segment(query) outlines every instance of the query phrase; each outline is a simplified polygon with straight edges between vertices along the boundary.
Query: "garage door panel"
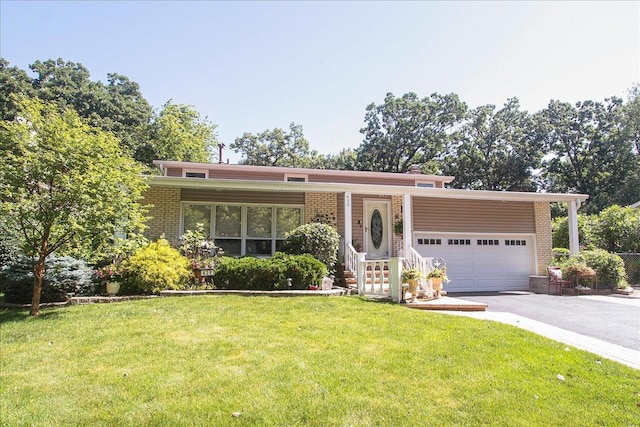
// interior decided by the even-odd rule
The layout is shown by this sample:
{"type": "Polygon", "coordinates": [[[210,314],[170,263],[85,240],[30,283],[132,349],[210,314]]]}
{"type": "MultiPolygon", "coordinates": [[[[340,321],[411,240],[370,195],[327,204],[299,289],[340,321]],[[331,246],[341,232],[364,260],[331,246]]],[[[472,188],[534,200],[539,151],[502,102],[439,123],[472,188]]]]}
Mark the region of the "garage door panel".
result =
{"type": "Polygon", "coordinates": [[[529,276],[533,270],[532,235],[484,235],[480,234],[468,235],[449,235],[445,233],[426,233],[416,232],[414,236],[414,247],[422,256],[439,258],[443,258],[446,263],[448,276],[452,280],[447,284],[445,289],[451,292],[495,291],[506,290],[524,290],[528,289],[529,276]],[[420,244],[431,239],[439,239],[443,243],[439,245],[420,244]]]}

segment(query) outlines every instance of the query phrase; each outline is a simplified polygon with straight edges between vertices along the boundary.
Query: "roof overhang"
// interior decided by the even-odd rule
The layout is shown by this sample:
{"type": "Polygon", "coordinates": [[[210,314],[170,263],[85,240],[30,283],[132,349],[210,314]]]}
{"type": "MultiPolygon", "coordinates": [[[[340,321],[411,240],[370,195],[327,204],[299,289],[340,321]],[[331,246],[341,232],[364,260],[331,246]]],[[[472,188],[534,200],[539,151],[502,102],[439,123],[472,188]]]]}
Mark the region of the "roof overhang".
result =
{"type": "Polygon", "coordinates": [[[211,190],[259,191],[282,192],[298,192],[343,193],[348,192],[369,195],[403,195],[407,194],[418,197],[426,197],[477,200],[543,202],[567,202],[576,201],[579,205],[590,196],[583,194],[551,193],[517,192],[473,190],[443,188],[429,188],[389,185],[354,184],[323,182],[296,182],[274,181],[237,180],[206,178],[184,178],[160,176],[148,176],[148,185],[175,188],[183,188],[211,190]]]}
{"type": "Polygon", "coordinates": [[[316,175],[320,174],[329,177],[362,176],[379,178],[385,180],[397,180],[406,181],[408,179],[413,179],[421,181],[427,181],[432,180],[447,184],[455,180],[454,176],[443,175],[398,173],[367,171],[351,171],[328,169],[296,168],[292,167],[272,166],[262,166],[235,164],[215,163],[201,163],[174,161],[154,160],[153,164],[157,166],[164,176],[167,168],[185,168],[190,169],[213,170],[222,172],[227,171],[231,171],[236,172],[241,171],[249,173],[257,171],[278,173],[285,174],[290,173],[295,174],[316,175]]]}

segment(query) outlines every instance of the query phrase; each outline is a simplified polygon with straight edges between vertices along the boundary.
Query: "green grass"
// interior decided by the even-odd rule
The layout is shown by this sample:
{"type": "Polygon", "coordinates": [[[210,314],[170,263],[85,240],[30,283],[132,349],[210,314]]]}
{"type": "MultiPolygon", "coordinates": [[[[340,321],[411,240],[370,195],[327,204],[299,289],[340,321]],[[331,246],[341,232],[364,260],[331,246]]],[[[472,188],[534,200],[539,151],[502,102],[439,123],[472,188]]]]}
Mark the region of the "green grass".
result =
{"type": "Polygon", "coordinates": [[[619,426],[640,425],[640,372],[605,359],[597,364],[597,357],[510,326],[435,313],[410,310],[394,305],[368,302],[355,298],[283,298],[223,296],[168,298],[43,310],[38,318],[28,317],[24,311],[6,310],[0,313],[0,424],[8,426],[98,425],[227,426],[412,426],[472,425],[521,426],[619,426]],[[559,382],[558,373],[567,379],[559,382]]]}

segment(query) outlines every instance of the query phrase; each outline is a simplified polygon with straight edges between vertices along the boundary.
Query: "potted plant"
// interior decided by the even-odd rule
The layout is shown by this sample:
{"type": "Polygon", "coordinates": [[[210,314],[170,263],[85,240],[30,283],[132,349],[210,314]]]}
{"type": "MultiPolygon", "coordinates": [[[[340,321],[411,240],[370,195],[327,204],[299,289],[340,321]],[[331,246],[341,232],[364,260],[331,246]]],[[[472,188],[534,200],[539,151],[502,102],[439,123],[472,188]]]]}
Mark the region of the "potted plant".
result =
{"type": "Polygon", "coordinates": [[[114,263],[95,269],[94,271],[94,275],[98,281],[105,284],[106,291],[109,296],[116,296],[120,289],[120,282],[122,278],[123,272],[121,268],[114,263]]]}
{"type": "Polygon", "coordinates": [[[403,227],[403,221],[401,220],[399,220],[395,222],[393,228],[394,228],[394,232],[397,236],[402,237],[403,235],[404,228],[403,227]]]}
{"type": "Polygon", "coordinates": [[[412,302],[417,301],[418,289],[418,280],[423,277],[421,270],[417,268],[410,268],[406,269],[403,269],[401,276],[402,283],[408,283],[408,290],[412,296],[412,302]]]}
{"type": "Polygon", "coordinates": [[[450,282],[446,274],[446,268],[443,267],[441,268],[436,267],[431,271],[427,274],[427,278],[431,280],[432,286],[435,291],[438,291],[442,289],[442,282],[450,282]]]}

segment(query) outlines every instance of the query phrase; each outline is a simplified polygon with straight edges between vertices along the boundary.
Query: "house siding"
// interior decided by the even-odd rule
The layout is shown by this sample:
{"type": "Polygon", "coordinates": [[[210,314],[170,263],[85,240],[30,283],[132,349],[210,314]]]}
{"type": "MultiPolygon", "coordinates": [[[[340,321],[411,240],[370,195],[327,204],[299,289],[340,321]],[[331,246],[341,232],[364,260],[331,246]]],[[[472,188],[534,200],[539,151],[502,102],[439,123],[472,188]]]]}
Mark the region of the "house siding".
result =
{"type": "Polygon", "coordinates": [[[534,207],[534,202],[502,202],[475,200],[461,200],[441,198],[412,197],[413,210],[412,219],[414,231],[433,232],[501,233],[536,233],[534,207]]]}
{"type": "Polygon", "coordinates": [[[270,192],[252,191],[210,190],[194,189],[183,188],[181,191],[180,200],[184,201],[201,202],[217,202],[247,204],[253,203],[262,204],[305,205],[305,193],[270,192]]]}
{"type": "Polygon", "coordinates": [[[538,274],[547,276],[546,268],[553,261],[552,244],[552,238],[551,215],[549,203],[539,202],[535,203],[534,202],[536,243],[536,253],[538,264],[538,274]]]}
{"type": "Polygon", "coordinates": [[[172,177],[182,177],[182,169],[180,168],[168,168],[167,171],[167,176],[172,177]]]}
{"type": "Polygon", "coordinates": [[[148,239],[155,240],[164,235],[167,240],[173,245],[178,245],[178,237],[180,217],[180,189],[163,187],[149,187],[144,196],[144,203],[151,205],[148,214],[150,218],[147,223],[148,228],[145,230],[144,234],[148,239]]]}

